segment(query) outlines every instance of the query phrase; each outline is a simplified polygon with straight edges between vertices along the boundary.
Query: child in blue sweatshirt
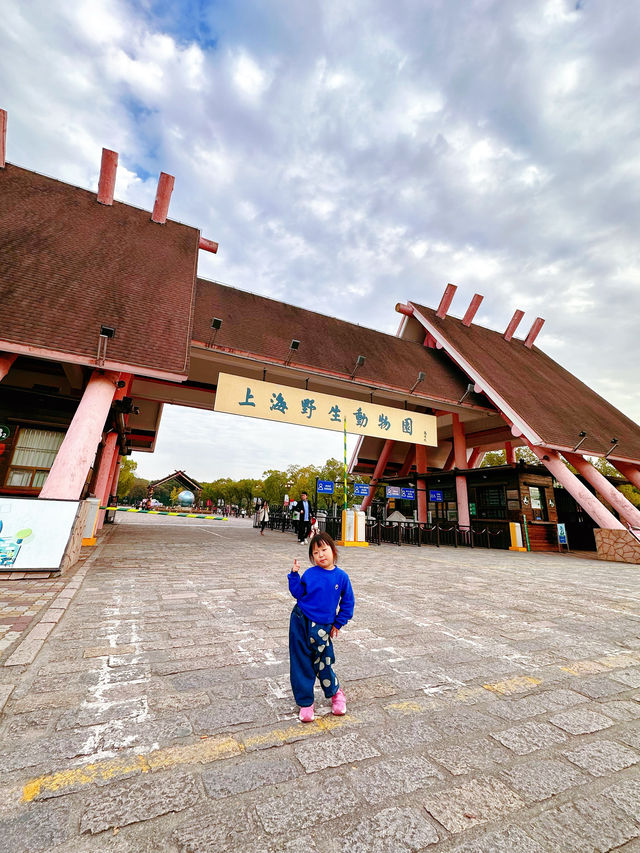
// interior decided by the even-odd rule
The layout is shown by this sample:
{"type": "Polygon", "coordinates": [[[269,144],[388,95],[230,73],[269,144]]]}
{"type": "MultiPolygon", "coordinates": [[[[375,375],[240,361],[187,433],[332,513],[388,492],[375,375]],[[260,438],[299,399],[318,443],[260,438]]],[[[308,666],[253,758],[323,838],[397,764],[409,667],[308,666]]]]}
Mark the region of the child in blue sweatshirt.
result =
{"type": "Polygon", "coordinates": [[[335,565],[338,556],[336,545],[328,533],[317,533],[311,540],[309,547],[309,558],[313,563],[300,578],[298,559],[294,560],[293,568],[288,577],[290,592],[297,602],[291,614],[289,639],[291,684],[295,699],[300,708],[299,717],[302,722],[311,722],[314,718],[314,681],[319,678],[325,697],[331,698],[333,715],[342,715],[346,714],[346,699],[333,668],[335,660],[332,639],[338,636],[338,631],[352,618],[354,609],[354,596],[350,580],[346,572],[335,565]]]}

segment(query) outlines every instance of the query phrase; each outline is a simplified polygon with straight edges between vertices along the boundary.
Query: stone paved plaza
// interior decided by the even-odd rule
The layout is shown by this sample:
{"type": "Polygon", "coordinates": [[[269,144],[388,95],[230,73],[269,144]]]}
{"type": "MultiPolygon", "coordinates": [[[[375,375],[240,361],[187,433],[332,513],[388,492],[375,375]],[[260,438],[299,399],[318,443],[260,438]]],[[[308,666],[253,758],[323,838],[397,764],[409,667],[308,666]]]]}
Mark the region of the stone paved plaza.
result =
{"type": "Polygon", "coordinates": [[[315,723],[299,724],[288,684],[287,622],[292,603],[285,578],[294,558],[307,554],[290,533],[269,532],[261,538],[248,521],[219,522],[120,514],[99,545],[21,636],[0,658],[0,849],[5,853],[48,851],[137,851],[270,853],[448,851],[459,853],[640,850],[640,567],[559,555],[389,546],[342,550],[340,563],[350,574],[356,594],[356,616],[336,641],[337,670],[348,698],[348,716],[335,718],[319,694],[315,723]]]}

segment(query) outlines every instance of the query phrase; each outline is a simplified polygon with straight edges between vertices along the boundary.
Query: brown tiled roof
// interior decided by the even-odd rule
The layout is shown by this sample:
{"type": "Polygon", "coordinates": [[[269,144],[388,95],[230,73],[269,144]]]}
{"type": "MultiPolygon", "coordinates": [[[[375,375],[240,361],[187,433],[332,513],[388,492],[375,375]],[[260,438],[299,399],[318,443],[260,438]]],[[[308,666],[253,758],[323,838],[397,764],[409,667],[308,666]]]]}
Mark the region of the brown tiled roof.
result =
{"type": "MultiPolygon", "coordinates": [[[[206,343],[212,338],[211,320],[216,317],[224,321],[215,338],[215,345],[240,353],[248,353],[257,357],[282,361],[286,359],[292,338],[300,341],[300,347],[293,355],[291,364],[348,377],[354,368],[358,354],[365,356],[366,362],[355,375],[359,382],[385,386],[406,392],[414,383],[419,370],[426,372],[426,379],[416,390],[448,403],[459,401],[466,389],[468,381],[464,375],[443,353],[427,349],[422,345],[351,323],[207,280],[198,279],[193,335],[194,340],[206,343]]],[[[467,401],[486,406],[485,397],[474,395],[467,401]]]]}
{"type": "Polygon", "coordinates": [[[417,310],[505,401],[542,439],[544,444],[572,449],[578,442],[580,431],[586,431],[587,437],[580,449],[581,454],[602,454],[610,448],[613,436],[619,440],[619,446],[611,457],[640,461],[640,427],[535,346],[529,350],[520,339],[504,340],[501,333],[473,324],[467,328],[457,317],[438,318],[435,310],[412,302],[417,310]]]}
{"type": "Polygon", "coordinates": [[[0,171],[0,301],[4,321],[0,328],[0,340],[16,345],[26,345],[72,354],[91,364],[96,355],[100,325],[116,327],[116,336],[108,342],[107,362],[125,362],[134,371],[157,371],[183,375],[187,374],[199,230],[169,220],[163,225],[150,222],[150,213],[116,201],[111,207],[97,203],[96,194],[9,164],[0,171]]]}

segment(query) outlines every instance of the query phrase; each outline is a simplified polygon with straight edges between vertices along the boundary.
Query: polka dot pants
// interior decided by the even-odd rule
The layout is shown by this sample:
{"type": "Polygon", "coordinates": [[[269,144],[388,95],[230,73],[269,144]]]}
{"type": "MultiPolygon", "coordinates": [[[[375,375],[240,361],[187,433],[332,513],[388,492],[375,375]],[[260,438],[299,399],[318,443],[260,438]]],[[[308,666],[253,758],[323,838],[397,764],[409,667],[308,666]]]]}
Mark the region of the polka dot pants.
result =
{"type": "Polygon", "coordinates": [[[317,677],[326,698],[332,697],[339,690],[339,681],[333,670],[335,659],[332,640],[330,636],[331,624],[322,624],[313,622],[296,605],[291,614],[289,639],[291,687],[297,704],[302,707],[307,707],[314,703],[314,685],[317,677]]]}

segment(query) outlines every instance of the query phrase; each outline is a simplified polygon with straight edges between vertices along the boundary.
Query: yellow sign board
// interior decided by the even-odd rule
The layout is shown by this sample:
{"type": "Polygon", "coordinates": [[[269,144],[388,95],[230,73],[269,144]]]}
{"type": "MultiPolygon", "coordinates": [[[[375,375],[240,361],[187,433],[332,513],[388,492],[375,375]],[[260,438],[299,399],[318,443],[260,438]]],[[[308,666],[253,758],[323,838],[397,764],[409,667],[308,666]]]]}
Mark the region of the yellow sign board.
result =
{"type": "Polygon", "coordinates": [[[379,405],[258,380],[250,380],[237,376],[220,373],[218,380],[214,410],[234,414],[337,431],[343,431],[345,417],[347,432],[418,444],[437,446],[436,418],[431,415],[379,405]]]}

